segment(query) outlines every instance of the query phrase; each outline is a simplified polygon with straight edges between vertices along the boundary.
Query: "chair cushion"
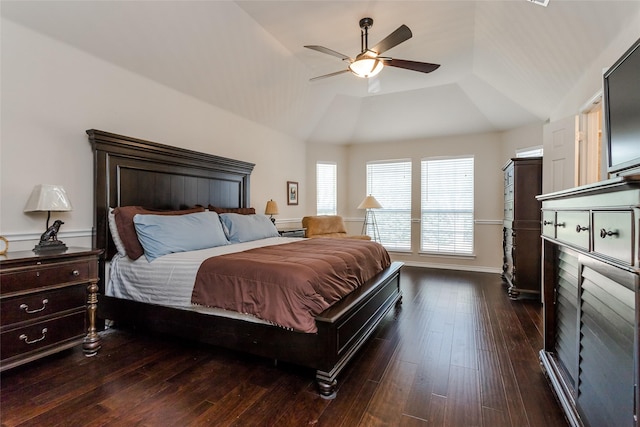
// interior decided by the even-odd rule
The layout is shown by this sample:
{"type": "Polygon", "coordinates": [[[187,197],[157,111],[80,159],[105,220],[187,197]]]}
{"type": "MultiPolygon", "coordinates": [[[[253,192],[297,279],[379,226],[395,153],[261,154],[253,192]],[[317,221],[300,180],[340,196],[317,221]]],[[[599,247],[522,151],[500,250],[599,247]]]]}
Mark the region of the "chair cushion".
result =
{"type": "Polygon", "coordinates": [[[349,235],[342,217],[337,215],[324,215],[320,216],[307,216],[302,218],[302,225],[306,230],[305,237],[323,237],[346,238],[353,238],[357,239],[370,240],[370,236],[356,235],[349,235]]]}

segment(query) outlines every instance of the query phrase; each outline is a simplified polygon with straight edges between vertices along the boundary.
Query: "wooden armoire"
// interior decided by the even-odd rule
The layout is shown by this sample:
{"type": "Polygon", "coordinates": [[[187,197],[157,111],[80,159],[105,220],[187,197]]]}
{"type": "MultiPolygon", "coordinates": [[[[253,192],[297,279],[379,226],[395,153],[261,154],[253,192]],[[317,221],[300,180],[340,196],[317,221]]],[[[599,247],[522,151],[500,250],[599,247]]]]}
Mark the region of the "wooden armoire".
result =
{"type": "Polygon", "coordinates": [[[542,157],[511,158],[503,168],[504,174],[504,209],[503,232],[503,270],[502,277],[507,287],[509,296],[514,299],[524,295],[539,298],[541,287],[541,203],[535,198],[542,193],[542,157]]]}

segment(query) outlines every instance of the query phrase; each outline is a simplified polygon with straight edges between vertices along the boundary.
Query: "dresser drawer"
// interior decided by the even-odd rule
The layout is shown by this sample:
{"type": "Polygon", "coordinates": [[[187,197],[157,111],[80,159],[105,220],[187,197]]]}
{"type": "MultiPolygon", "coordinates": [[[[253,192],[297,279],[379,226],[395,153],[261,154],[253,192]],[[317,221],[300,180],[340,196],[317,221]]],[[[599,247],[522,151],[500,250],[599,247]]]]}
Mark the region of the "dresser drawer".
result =
{"type": "Polygon", "coordinates": [[[65,316],[44,321],[7,331],[0,334],[0,360],[4,361],[12,357],[20,355],[24,357],[28,353],[43,350],[48,347],[56,345],[68,340],[82,337],[85,332],[85,319],[86,313],[83,308],[82,310],[65,316]]]}
{"type": "Polygon", "coordinates": [[[45,287],[49,287],[70,282],[88,282],[92,277],[92,264],[93,260],[72,260],[74,261],[54,264],[35,264],[34,266],[17,268],[12,270],[3,271],[0,280],[2,283],[1,291],[3,296],[9,293],[23,291],[34,290],[45,287]]]}
{"type": "Polygon", "coordinates": [[[34,320],[57,313],[77,308],[84,308],[86,301],[86,285],[81,284],[66,288],[47,291],[4,299],[0,303],[0,318],[2,327],[16,323],[34,320]]]}
{"type": "Polygon", "coordinates": [[[542,234],[547,237],[552,238],[556,238],[556,226],[555,228],[556,220],[556,211],[542,211],[542,234]]]}
{"type": "Polygon", "coordinates": [[[633,258],[634,240],[632,231],[633,219],[633,213],[630,211],[595,211],[593,214],[594,244],[593,251],[599,254],[614,258],[628,265],[633,265],[633,258]]]}
{"type": "Polygon", "coordinates": [[[513,220],[514,218],[514,203],[513,199],[509,200],[505,200],[504,207],[504,220],[513,220]]]}
{"type": "Polygon", "coordinates": [[[590,236],[589,230],[590,224],[589,217],[590,215],[588,211],[558,211],[556,214],[556,238],[584,250],[589,250],[590,246],[589,244],[590,236]]]}

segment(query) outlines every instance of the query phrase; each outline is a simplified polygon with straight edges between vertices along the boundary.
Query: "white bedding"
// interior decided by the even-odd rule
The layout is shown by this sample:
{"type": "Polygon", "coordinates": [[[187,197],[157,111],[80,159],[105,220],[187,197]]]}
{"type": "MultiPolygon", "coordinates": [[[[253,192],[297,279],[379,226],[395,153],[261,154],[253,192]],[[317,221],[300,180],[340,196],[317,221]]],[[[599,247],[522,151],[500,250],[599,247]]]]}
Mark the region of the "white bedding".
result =
{"type": "Polygon", "coordinates": [[[106,295],[141,302],[220,315],[260,322],[264,321],[253,316],[220,309],[214,309],[191,305],[191,296],[197,272],[202,262],[210,257],[248,250],[259,247],[290,243],[303,238],[277,237],[272,237],[259,240],[222,246],[194,251],[175,253],[162,256],[149,263],[144,255],[135,261],[117,254],[112,258],[109,268],[109,278],[106,288],[106,295]]]}

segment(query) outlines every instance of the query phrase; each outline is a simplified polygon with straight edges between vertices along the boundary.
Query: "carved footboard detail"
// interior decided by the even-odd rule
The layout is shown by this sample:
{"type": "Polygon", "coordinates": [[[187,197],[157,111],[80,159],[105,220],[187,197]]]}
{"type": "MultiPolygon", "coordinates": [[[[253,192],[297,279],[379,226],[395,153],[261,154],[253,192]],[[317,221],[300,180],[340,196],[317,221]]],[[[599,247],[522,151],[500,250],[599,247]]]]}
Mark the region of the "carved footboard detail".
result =
{"type": "MultiPolygon", "coordinates": [[[[382,283],[378,286],[361,295],[359,300],[355,301],[350,305],[350,309],[340,313],[338,318],[316,318],[319,330],[322,330],[324,325],[329,331],[330,337],[335,338],[335,344],[337,360],[330,369],[324,370],[320,369],[316,370],[316,380],[321,398],[332,399],[336,397],[337,377],[343,369],[373,333],[384,317],[394,306],[401,303],[402,295],[400,288],[400,269],[401,263],[396,263],[396,269],[392,269],[391,273],[381,279],[382,283]]],[[[331,314],[329,309],[325,314],[331,314]]]]}

